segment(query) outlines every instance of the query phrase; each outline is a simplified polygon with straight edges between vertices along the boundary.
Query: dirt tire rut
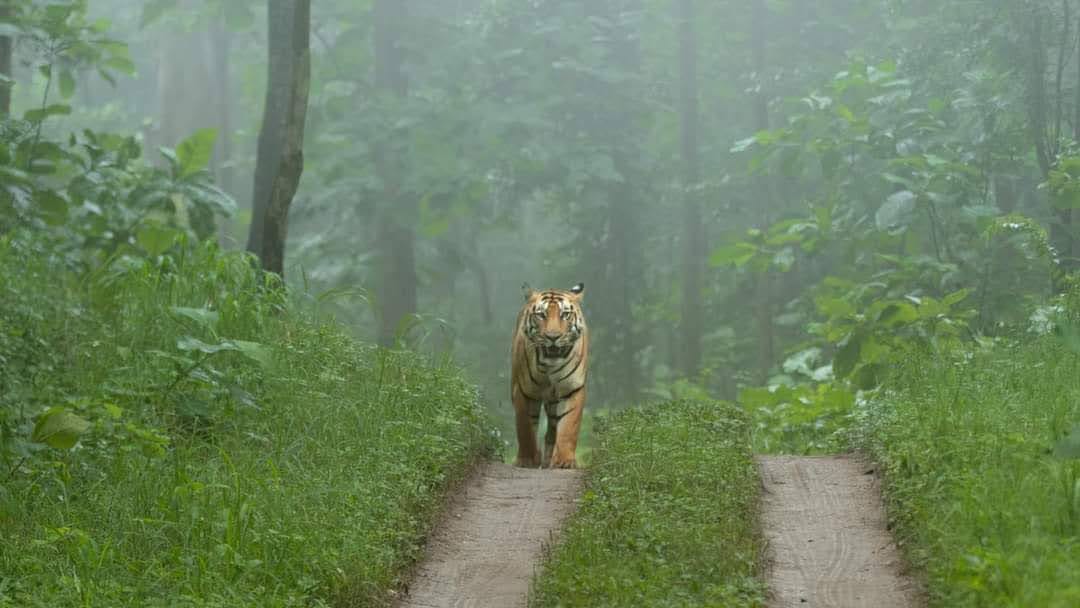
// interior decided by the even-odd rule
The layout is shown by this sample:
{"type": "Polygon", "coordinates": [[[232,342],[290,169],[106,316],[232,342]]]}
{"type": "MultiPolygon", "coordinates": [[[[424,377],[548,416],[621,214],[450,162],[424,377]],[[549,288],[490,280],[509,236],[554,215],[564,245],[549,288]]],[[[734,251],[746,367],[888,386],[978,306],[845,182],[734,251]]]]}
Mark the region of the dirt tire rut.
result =
{"type": "Polygon", "coordinates": [[[451,503],[429,541],[426,556],[419,565],[405,595],[399,603],[400,608],[511,608],[526,605],[530,581],[543,556],[544,545],[551,542],[564,520],[574,509],[581,487],[581,471],[525,469],[492,463],[480,466],[451,503]]]}
{"type": "Polygon", "coordinates": [[[763,526],[768,548],[767,564],[770,607],[847,608],[861,607],[886,608],[913,608],[924,604],[919,587],[906,573],[905,564],[886,526],[878,481],[867,463],[848,456],[810,457],[776,456],[758,458],[763,484],[763,526]]]}

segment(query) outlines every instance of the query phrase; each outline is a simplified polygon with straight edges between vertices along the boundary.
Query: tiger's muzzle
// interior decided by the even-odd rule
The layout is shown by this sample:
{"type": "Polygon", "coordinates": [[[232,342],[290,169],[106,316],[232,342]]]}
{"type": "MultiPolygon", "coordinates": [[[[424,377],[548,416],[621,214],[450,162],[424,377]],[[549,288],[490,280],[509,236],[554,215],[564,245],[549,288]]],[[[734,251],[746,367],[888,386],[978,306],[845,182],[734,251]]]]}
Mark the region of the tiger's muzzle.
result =
{"type": "Polygon", "coordinates": [[[573,348],[575,342],[571,342],[561,345],[542,345],[538,348],[544,358],[562,358],[568,356],[573,348]]]}

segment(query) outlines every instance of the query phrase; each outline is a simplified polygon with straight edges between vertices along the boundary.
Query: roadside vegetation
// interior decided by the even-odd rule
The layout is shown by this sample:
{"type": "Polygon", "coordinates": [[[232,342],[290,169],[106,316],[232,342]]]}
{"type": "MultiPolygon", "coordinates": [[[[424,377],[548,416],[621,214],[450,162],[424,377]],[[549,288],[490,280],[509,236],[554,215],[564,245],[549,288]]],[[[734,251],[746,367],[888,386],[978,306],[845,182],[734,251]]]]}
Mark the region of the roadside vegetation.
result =
{"type": "Polygon", "coordinates": [[[683,401],[660,403],[611,415],[596,421],[596,443],[580,508],[571,518],[543,571],[534,579],[532,606],[652,606],[657,607],[719,605],[735,607],[762,605],[763,589],[759,577],[762,547],[758,532],[757,508],[758,476],[750,453],[749,421],[738,409],[721,403],[683,401]]]}
{"type": "Polygon", "coordinates": [[[167,255],[140,258],[131,251],[89,273],[75,274],[30,238],[0,240],[0,433],[0,573],[0,606],[357,606],[385,599],[422,548],[422,540],[446,490],[491,443],[475,390],[451,366],[432,365],[415,354],[377,350],[347,337],[335,324],[313,318],[241,254],[221,252],[215,245],[177,246],[167,255]]]}
{"type": "Polygon", "coordinates": [[[858,412],[858,442],[880,463],[885,479],[891,519],[912,563],[926,571],[934,606],[1066,607],[1080,605],[1080,434],[1074,427],[1080,416],[1080,357],[1059,340],[1042,338],[995,343],[992,347],[936,353],[917,352],[897,362],[897,372],[884,391],[858,412]]]}

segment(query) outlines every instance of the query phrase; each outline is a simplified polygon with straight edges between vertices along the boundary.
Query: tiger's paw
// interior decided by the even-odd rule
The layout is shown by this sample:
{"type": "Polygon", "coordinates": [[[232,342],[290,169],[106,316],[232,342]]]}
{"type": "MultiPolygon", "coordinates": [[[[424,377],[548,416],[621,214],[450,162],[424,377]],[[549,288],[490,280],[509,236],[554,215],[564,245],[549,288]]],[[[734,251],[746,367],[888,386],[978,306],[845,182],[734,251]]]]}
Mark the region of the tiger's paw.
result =
{"type": "Polygon", "coordinates": [[[555,469],[576,469],[577,467],[576,458],[556,458],[551,459],[550,468],[555,469]]]}
{"type": "Polygon", "coordinates": [[[531,457],[525,457],[518,455],[513,462],[513,466],[523,468],[539,468],[541,465],[540,455],[537,454],[531,457]]]}

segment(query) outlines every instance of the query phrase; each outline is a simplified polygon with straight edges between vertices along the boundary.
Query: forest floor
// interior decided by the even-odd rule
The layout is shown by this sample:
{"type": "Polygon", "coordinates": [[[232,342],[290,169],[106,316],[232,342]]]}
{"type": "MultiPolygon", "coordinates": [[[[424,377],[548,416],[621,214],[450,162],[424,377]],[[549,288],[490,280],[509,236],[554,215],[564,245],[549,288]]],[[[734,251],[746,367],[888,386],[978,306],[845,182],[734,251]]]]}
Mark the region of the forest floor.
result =
{"type": "Polygon", "coordinates": [[[529,584],[545,553],[545,546],[551,543],[564,520],[573,510],[581,489],[582,471],[515,468],[503,463],[488,463],[480,466],[465,483],[450,504],[429,541],[425,557],[418,566],[408,590],[399,607],[404,608],[485,608],[526,606],[529,584]]]}
{"type": "Polygon", "coordinates": [[[886,526],[878,480],[871,465],[857,457],[843,456],[806,457],[788,456],[762,456],[758,458],[763,485],[762,522],[767,543],[767,586],[769,590],[769,606],[776,608],[798,607],[829,608],[872,606],[876,608],[913,608],[924,604],[919,586],[906,572],[905,563],[886,526]]]}

